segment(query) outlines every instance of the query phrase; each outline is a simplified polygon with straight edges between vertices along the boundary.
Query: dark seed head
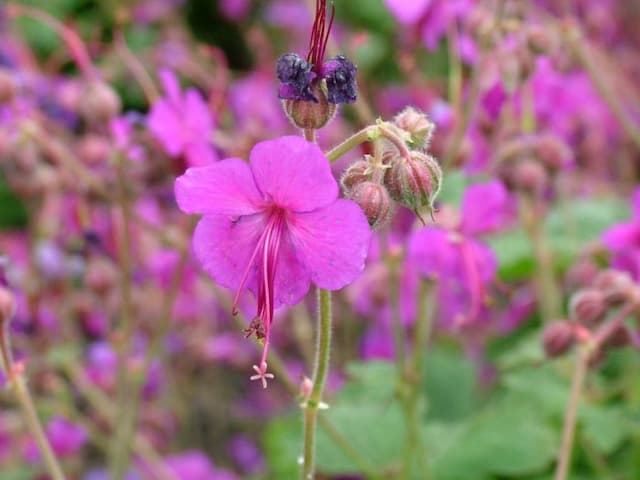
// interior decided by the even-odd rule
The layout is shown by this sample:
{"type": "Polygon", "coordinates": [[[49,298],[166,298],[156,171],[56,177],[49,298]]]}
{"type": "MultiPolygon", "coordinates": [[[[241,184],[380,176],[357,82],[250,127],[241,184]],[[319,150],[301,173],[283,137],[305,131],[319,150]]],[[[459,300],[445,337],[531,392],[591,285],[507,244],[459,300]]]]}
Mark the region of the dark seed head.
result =
{"type": "Polygon", "coordinates": [[[335,104],[348,103],[354,103],[357,98],[357,67],[343,55],[339,55],[324,63],[322,70],[322,77],[326,80],[328,93],[328,101],[335,104]]]}

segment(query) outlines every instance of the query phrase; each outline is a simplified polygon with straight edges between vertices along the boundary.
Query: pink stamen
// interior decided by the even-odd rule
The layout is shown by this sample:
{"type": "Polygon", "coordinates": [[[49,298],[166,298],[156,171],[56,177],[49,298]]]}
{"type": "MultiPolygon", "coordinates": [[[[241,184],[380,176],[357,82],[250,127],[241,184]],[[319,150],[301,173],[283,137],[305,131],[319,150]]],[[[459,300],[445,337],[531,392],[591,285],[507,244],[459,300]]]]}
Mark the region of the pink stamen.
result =
{"type": "Polygon", "coordinates": [[[316,71],[320,69],[326,50],[330,32],[332,27],[335,15],[335,5],[331,5],[331,15],[327,27],[327,11],[326,0],[317,0],[315,15],[309,46],[309,51],[307,59],[313,66],[316,71]]]}
{"type": "Polygon", "coordinates": [[[270,213],[265,229],[259,239],[241,280],[233,305],[233,313],[237,314],[237,306],[241,290],[244,288],[250,272],[258,258],[258,253],[261,252],[261,273],[259,279],[257,316],[263,331],[259,330],[255,324],[257,317],[249,328],[249,334],[255,332],[258,337],[263,339],[263,350],[259,366],[252,366],[258,375],[252,375],[251,380],[261,380],[265,389],[267,385],[267,379],[274,378],[273,374],[267,372],[267,359],[269,347],[270,329],[274,314],[274,285],[279,252],[285,225],[285,217],[282,210],[274,208],[270,213]]]}

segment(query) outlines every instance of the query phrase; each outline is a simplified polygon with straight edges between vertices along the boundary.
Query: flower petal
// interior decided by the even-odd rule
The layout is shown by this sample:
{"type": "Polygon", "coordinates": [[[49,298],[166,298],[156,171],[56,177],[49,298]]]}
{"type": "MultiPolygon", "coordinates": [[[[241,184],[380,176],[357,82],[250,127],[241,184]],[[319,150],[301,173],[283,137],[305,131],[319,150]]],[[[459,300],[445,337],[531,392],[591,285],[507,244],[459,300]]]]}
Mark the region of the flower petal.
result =
{"type": "Polygon", "coordinates": [[[453,234],[444,229],[437,227],[426,227],[412,234],[408,246],[408,261],[414,264],[419,273],[427,277],[438,278],[443,278],[450,277],[457,269],[459,252],[453,241],[453,234]]]}
{"type": "Polygon", "coordinates": [[[633,222],[625,222],[613,226],[605,231],[602,235],[602,240],[605,245],[610,251],[617,252],[628,250],[637,249],[640,247],[640,224],[633,222]]]}
{"type": "Polygon", "coordinates": [[[348,200],[337,200],[333,205],[312,212],[295,214],[289,220],[289,226],[292,242],[300,258],[310,271],[312,282],[322,289],[337,290],[354,281],[362,272],[367,255],[371,236],[371,231],[363,212],[355,203],[348,200]]]}
{"type": "Polygon", "coordinates": [[[300,212],[310,211],[330,204],[338,197],[338,186],[331,172],[329,162],[317,145],[307,141],[300,137],[286,136],[274,140],[262,142],[255,145],[251,152],[250,161],[256,185],[264,195],[278,205],[289,210],[300,212]]]}
{"type": "Polygon", "coordinates": [[[461,230],[467,234],[480,234],[493,232],[503,227],[513,219],[515,213],[514,204],[502,182],[496,180],[491,182],[473,185],[467,188],[462,201],[462,223],[461,230]]]}
{"type": "Polygon", "coordinates": [[[232,158],[205,166],[189,168],[182,176],[178,177],[175,183],[175,195],[180,209],[186,213],[215,214],[235,216],[248,215],[258,212],[264,202],[256,187],[249,167],[243,160],[232,158]]]}
{"type": "MultiPolygon", "coordinates": [[[[212,277],[214,281],[224,287],[234,290],[238,288],[265,226],[265,215],[257,214],[244,216],[234,221],[231,217],[223,215],[205,215],[199,222],[195,230],[193,240],[193,248],[196,256],[206,272],[212,277]]],[[[258,269],[255,265],[250,271],[247,280],[246,286],[255,293],[257,289],[257,279],[258,269]]]]}

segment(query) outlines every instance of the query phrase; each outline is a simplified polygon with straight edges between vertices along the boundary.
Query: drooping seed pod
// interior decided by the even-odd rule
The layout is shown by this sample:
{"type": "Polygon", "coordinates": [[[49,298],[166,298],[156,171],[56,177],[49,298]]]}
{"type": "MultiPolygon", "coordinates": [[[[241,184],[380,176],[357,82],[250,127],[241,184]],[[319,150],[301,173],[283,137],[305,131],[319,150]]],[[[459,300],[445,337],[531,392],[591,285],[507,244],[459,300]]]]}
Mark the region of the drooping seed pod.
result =
{"type": "Polygon", "coordinates": [[[573,327],[569,321],[564,320],[560,321],[554,322],[546,326],[543,332],[542,340],[544,349],[548,357],[554,358],[562,355],[565,353],[572,347],[576,340],[573,327]]]}
{"type": "Polygon", "coordinates": [[[426,208],[432,211],[434,202],[442,186],[442,171],[437,161],[429,155],[416,151],[411,151],[409,157],[403,157],[399,155],[393,156],[389,161],[389,166],[384,178],[384,182],[392,198],[396,201],[415,211],[426,208]]]}
{"type": "Polygon", "coordinates": [[[347,196],[353,187],[361,183],[372,180],[371,179],[372,168],[368,161],[364,160],[358,160],[348,167],[342,176],[340,181],[343,193],[347,196]]]}
{"type": "Polygon", "coordinates": [[[372,228],[376,229],[383,225],[390,219],[392,212],[392,203],[388,191],[383,185],[369,181],[356,184],[349,193],[349,198],[356,202],[362,209],[372,228]]]}
{"type": "Polygon", "coordinates": [[[569,309],[571,318],[585,326],[592,327],[598,324],[604,317],[607,310],[607,306],[604,293],[600,289],[592,288],[588,288],[577,291],[571,298],[569,302],[569,309]]]}

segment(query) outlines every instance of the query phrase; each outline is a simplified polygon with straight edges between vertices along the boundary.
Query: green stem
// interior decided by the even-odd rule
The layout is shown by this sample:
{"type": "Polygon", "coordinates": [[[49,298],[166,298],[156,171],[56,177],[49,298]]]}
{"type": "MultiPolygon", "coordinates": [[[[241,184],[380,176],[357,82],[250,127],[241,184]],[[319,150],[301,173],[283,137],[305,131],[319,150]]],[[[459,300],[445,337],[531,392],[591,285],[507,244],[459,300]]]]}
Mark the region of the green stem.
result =
{"type": "Polygon", "coordinates": [[[45,467],[47,471],[53,480],[65,480],[64,474],[47,438],[43,427],[40,421],[31,396],[21,371],[15,364],[11,352],[11,348],[8,329],[9,318],[2,320],[3,325],[0,326],[0,359],[5,374],[8,380],[9,384],[15,395],[28,429],[34,438],[42,455],[45,467]]]}
{"type": "Polygon", "coordinates": [[[119,416],[112,442],[112,451],[110,469],[114,480],[123,480],[129,465],[131,456],[130,443],[135,431],[137,416],[137,411],[132,407],[135,402],[133,391],[133,383],[129,377],[128,358],[130,341],[133,335],[134,327],[132,312],[132,264],[131,247],[132,243],[131,232],[132,207],[128,197],[124,157],[119,157],[117,165],[121,212],[122,218],[121,232],[118,244],[118,251],[120,271],[121,322],[117,348],[118,354],[117,377],[117,401],[119,416]]]}
{"type": "Polygon", "coordinates": [[[320,407],[324,388],[329,368],[330,358],[330,349],[332,328],[331,291],[319,289],[318,294],[318,328],[314,372],[312,381],[313,385],[311,393],[305,405],[304,420],[304,435],[302,480],[313,480],[315,463],[315,445],[318,411],[320,407]]]}
{"type": "Polygon", "coordinates": [[[522,193],[519,200],[521,221],[526,232],[533,246],[536,259],[536,267],[534,275],[534,279],[538,293],[538,299],[540,312],[545,322],[551,321],[559,316],[561,312],[561,291],[557,285],[554,273],[553,258],[544,230],[544,225],[541,220],[543,218],[538,211],[537,199],[522,193]]]}
{"type": "Polygon", "coordinates": [[[554,478],[556,480],[566,480],[568,475],[575,430],[578,408],[584,382],[588,366],[589,350],[585,345],[578,353],[573,375],[570,396],[566,412],[560,451],[559,450],[558,461],[554,478]]]}
{"type": "Polygon", "coordinates": [[[422,478],[426,480],[430,479],[429,467],[426,460],[424,443],[421,431],[423,407],[421,399],[422,374],[426,349],[431,330],[434,315],[433,286],[430,282],[422,281],[420,287],[418,298],[418,311],[415,328],[413,349],[410,358],[406,380],[409,386],[407,398],[404,405],[407,427],[406,447],[402,478],[410,478],[412,468],[416,454],[422,478]]]}

